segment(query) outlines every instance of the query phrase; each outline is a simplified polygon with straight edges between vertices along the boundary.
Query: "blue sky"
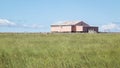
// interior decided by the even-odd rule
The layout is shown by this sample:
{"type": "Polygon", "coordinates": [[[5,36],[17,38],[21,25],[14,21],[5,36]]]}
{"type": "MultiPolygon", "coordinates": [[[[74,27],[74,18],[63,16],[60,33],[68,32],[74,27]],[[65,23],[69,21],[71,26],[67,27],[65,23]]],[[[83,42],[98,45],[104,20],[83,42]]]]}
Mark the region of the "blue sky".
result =
{"type": "Polygon", "coordinates": [[[120,31],[120,8],[119,10],[120,4],[120,0],[0,0],[0,32],[49,32],[50,30],[50,25],[57,22],[62,21],[68,21],[81,20],[91,25],[98,26],[100,27],[100,31],[108,30],[111,31],[120,31]]]}

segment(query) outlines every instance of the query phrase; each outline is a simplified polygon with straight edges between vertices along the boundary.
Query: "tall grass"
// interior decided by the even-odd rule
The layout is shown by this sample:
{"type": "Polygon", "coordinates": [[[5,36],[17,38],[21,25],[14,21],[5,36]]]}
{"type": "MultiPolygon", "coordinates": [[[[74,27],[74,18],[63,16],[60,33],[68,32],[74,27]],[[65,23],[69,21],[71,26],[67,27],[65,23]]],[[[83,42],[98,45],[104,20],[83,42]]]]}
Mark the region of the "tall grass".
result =
{"type": "Polygon", "coordinates": [[[38,33],[32,34],[23,34],[1,33],[0,36],[0,68],[120,68],[120,35],[118,34],[36,34],[38,33]]]}

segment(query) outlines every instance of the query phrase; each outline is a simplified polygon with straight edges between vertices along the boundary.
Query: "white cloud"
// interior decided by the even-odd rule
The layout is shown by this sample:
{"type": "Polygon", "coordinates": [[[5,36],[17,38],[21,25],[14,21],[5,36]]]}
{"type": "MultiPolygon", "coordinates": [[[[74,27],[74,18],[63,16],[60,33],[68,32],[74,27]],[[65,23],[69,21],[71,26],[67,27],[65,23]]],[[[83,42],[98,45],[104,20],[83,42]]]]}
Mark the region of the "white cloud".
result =
{"type": "Polygon", "coordinates": [[[43,28],[43,26],[38,24],[29,24],[31,25],[25,24],[18,24],[6,19],[0,19],[0,26],[9,27],[13,27],[26,28],[32,28],[36,29],[37,28],[43,28]]]}
{"type": "Polygon", "coordinates": [[[15,26],[16,24],[6,19],[0,19],[0,26],[15,26]]]}
{"type": "Polygon", "coordinates": [[[100,28],[104,31],[111,31],[115,30],[119,31],[120,29],[120,25],[118,24],[113,23],[109,23],[109,24],[104,25],[100,28]]]}
{"type": "Polygon", "coordinates": [[[28,25],[29,24],[25,24],[21,25],[21,27],[28,28],[42,28],[43,26],[38,24],[34,24],[28,25]]]}

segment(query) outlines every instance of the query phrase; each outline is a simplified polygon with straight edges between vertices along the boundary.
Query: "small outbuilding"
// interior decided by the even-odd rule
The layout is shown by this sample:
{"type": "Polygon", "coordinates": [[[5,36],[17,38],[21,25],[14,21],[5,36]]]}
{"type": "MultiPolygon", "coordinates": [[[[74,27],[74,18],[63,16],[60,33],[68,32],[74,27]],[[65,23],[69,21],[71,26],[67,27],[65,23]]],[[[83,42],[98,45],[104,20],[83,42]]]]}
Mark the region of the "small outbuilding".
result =
{"type": "Polygon", "coordinates": [[[90,32],[91,33],[96,32],[97,34],[98,30],[98,27],[94,26],[91,26],[86,23],[82,21],[68,21],[64,22],[56,24],[52,24],[51,27],[51,32],[82,32],[86,33],[90,32]]]}

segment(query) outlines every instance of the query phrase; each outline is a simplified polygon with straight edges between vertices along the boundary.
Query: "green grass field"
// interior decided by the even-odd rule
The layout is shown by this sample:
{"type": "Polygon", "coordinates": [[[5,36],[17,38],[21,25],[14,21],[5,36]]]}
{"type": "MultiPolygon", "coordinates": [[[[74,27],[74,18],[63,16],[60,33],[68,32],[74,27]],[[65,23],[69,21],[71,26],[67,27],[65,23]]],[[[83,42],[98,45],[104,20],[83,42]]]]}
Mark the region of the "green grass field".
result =
{"type": "Polygon", "coordinates": [[[120,34],[38,34],[40,33],[32,34],[25,34],[5,33],[1,33],[0,36],[0,68],[120,68],[120,34]]]}

